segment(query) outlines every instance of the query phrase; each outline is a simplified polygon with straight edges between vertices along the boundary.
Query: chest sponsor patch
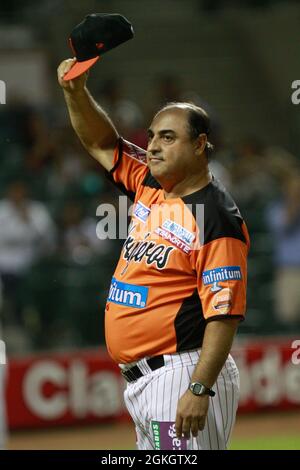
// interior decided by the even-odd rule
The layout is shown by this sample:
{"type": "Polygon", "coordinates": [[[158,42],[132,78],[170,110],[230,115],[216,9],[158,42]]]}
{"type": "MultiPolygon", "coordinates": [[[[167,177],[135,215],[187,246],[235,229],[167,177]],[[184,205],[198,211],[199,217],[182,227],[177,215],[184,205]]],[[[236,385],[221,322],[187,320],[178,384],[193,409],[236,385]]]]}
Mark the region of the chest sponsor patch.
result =
{"type": "Polygon", "coordinates": [[[150,213],[150,208],[149,208],[139,201],[135,204],[133,215],[141,221],[145,223],[150,213]]]}
{"type": "Polygon", "coordinates": [[[148,293],[149,288],[144,286],[139,286],[132,284],[124,283],[112,278],[111,284],[107,301],[110,302],[129,307],[138,308],[143,308],[147,305],[147,301],[148,293]]]}
{"type": "Polygon", "coordinates": [[[225,266],[205,271],[203,271],[202,275],[203,285],[209,285],[224,281],[230,281],[232,280],[237,281],[242,280],[242,275],[240,266],[225,266]]]}
{"type": "Polygon", "coordinates": [[[162,228],[167,230],[172,234],[188,245],[191,245],[195,238],[195,234],[194,234],[175,222],[170,220],[171,219],[168,219],[163,222],[162,227],[162,228]]]}
{"type": "Polygon", "coordinates": [[[163,227],[157,227],[159,228],[155,229],[155,233],[162,237],[164,239],[168,241],[184,253],[189,254],[191,250],[191,248],[185,243],[177,237],[167,230],[162,228],[163,227]]]}
{"type": "Polygon", "coordinates": [[[165,422],[153,421],[151,422],[155,448],[155,450],[187,450],[187,438],[180,438],[180,439],[176,437],[175,422],[165,422]]]}

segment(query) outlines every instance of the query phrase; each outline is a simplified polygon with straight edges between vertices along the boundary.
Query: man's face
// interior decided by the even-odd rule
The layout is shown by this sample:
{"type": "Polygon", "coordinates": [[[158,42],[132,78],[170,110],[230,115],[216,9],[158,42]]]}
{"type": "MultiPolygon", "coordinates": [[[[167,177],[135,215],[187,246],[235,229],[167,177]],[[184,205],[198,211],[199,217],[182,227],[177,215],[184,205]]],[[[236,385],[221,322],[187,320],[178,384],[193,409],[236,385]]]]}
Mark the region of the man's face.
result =
{"type": "Polygon", "coordinates": [[[147,162],[152,175],[156,178],[171,179],[179,180],[187,174],[193,167],[197,159],[195,141],[191,140],[188,129],[187,110],[179,108],[174,108],[163,111],[156,116],[153,121],[148,132],[149,137],[147,151],[147,162]]]}

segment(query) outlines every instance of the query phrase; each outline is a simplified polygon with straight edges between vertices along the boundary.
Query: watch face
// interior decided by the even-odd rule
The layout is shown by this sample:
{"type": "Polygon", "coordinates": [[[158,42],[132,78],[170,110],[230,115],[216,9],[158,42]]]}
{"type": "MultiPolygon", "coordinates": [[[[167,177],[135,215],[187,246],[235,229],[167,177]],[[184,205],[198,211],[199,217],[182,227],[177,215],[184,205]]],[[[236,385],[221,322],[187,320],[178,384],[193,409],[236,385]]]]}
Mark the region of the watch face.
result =
{"type": "Polygon", "coordinates": [[[201,394],[202,389],[202,385],[198,383],[195,383],[193,386],[193,393],[197,394],[201,394]]]}

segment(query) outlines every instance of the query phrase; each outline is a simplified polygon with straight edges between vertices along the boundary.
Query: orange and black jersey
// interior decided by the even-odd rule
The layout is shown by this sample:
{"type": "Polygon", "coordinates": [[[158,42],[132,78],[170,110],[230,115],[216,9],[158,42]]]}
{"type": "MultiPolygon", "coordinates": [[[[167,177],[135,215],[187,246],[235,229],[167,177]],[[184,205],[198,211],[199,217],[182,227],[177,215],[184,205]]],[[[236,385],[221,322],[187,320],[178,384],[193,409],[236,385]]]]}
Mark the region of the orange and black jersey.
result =
{"type": "Polygon", "coordinates": [[[165,200],[164,191],[147,168],[145,151],[128,142],[120,139],[115,155],[114,166],[108,177],[127,195],[134,201],[133,213],[126,240],[110,286],[105,315],[105,333],[108,350],[114,360],[119,363],[133,362],[141,358],[196,349],[202,345],[206,321],[235,317],[243,318],[246,306],[247,261],[249,238],[246,226],[235,203],[220,183],[213,179],[207,186],[185,197],[165,200]]]}

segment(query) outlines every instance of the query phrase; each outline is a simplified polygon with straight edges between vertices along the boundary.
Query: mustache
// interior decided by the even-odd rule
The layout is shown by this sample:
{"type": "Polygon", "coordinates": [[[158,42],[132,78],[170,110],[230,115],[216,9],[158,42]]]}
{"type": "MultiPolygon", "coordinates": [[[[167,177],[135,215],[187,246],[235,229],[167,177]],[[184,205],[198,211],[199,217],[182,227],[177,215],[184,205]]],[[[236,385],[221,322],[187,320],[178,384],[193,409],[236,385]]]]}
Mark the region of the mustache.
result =
{"type": "Polygon", "coordinates": [[[162,155],[150,154],[148,152],[147,157],[149,160],[154,159],[164,160],[163,156],[162,155]]]}

